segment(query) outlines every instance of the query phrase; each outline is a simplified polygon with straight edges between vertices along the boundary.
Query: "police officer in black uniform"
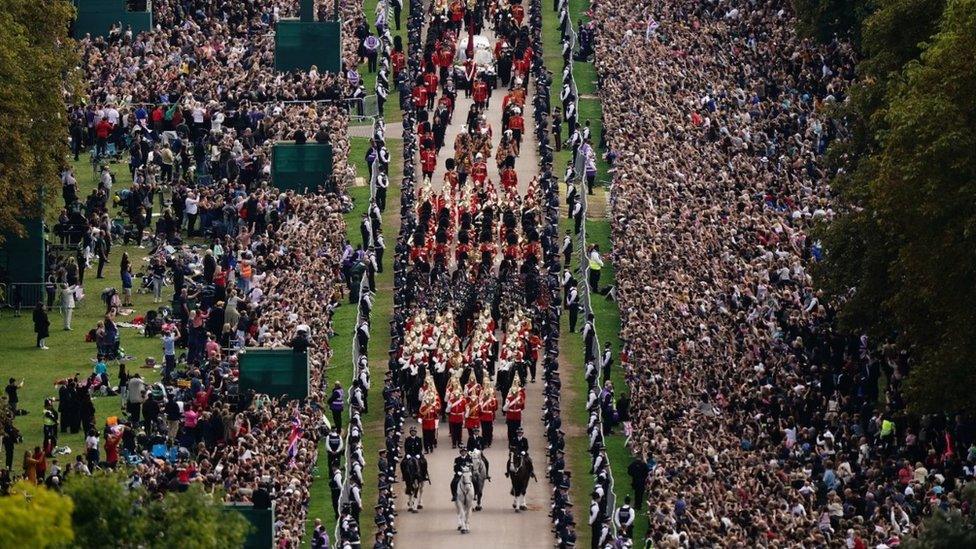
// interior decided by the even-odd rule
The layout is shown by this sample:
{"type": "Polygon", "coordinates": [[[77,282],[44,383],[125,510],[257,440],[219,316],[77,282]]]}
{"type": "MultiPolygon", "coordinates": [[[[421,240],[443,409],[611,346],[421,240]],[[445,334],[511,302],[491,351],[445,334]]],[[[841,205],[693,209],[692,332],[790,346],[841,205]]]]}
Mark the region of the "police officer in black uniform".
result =
{"type": "Polygon", "coordinates": [[[521,453],[528,456],[529,448],[528,440],[524,436],[524,432],[523,428],[519,427],[516,432],[516,436],[512,440],[509,446],[510,453],[509,454],[509,458],[506,465],[506,470],[505,477],[509,476],[508,472],[511,465],[511,455],[521,453]]]}
{"type": "Polygon", "coordinates": [[[409,436],[404,439],[404,450],[405,456],[409,456],[414,455],[420,457],[423,455],[423,446],[422,439],[417,434],[417,430],[415,426],[411,426],[409,429],[409,436]]]}
{"type": "Polygon", "coordinates": [[[466,447],[469,452],[476,450],[481,451],[481,459],[485,466],[486,481],[491,481],[490,472],[490,466],[487,458],[484,453],[485,447],[484,438],[480,433],[480,428],[476,427],[472,429],[467,441],[466,447]]]}
{"type": "Polygon", "coordinates": [[[516,432],[516,435],[510,446],[510,450],[514,453],[523,453],[528,454],[529,448],[528,440],[524,436],[524,432],[523,428],[519,427],[516,432]]]}
{"type": "Polygon", "coordinates": [[[328,435],[325,442],[328,455],[329,468],[338,467],[341,461],[342,451],[344,446],[344,442],[340,432],[338,426],[334,426],[332,430],[328,435]]]}
{"type": "Polygon", "coordinates": [[[617,509],[614,519],[619,531],[628,538],[632,538],[633,524],[637,513],[630,506],[631,500],[628,494],[624,499],[624,505],[617,509]]]}
{"type": "Polygon", "coordinates": [[[452,497],[451,502],[456,501],[456,490],[462,470],[466,467],[470,468],[472,465],[472,460],[468,452],[467,447],[462,446],[460,449],[460,454],[455,458],[453,468],[454,474],[450,486],[452,497]]]}

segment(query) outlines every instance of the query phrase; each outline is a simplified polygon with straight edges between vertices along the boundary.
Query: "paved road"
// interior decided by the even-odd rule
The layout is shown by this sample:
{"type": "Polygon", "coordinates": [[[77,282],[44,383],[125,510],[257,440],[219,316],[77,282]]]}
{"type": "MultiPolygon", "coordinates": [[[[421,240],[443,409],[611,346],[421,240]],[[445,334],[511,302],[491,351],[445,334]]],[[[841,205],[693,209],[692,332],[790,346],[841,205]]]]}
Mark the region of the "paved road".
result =
{"type": "MultiPolygon", "coordinates": [[[[551,523],[548,516],[551,487],[544,473],[546,467],[544,430],[541,419],[542,387],[540,370],[539,382],[526,384],[526,405],[522,422],[539,482],[530,482],[526,502],[529,510],[516,513],[512,506],[511,483],[504,475],[507,457],[506,426],[501,412],[495,422],[494,445],[486,451],[493,480],[485,485],[482,511],[476,512],[470,522],[471,533],[462,534],[457,531],[456,509],[450,499],[450,485],[454,458],[459,454],[452,450],[446,421],[441,423],[438,435],[439,447],[427,457],[432,484],[425,485],[424,508],[415,514],[406,510],[406,499],[401,482],[399,488],[396,544],[400,548],[449,549],[468,547],[499,549],[508,548],[528,549],[552,547],[551,523]]],[[[539,172],[534,133],[530,126],[534,119],[530,93],[523,115],[527,126],[516,168],[520,192],[524,193],[530,181],[539,172]]],[[[473,102],[460,91],[451,124],[448,128],[432,182],[435,190],[440,189],[444,170],[444,162],[453,152],[454,141],[473,102]]],[[[492,129],[496,148],[502,134],[501,105],[506,89],[501,88],[494,91],[489,102],[487,117],[492,129]]],[[[498,185],[499,177],[494,156],[488,159],[489,179],[498,185]]],[[[489,28],[484,32],[494,44],[494,36],[489,28]]],[[[418,425],[416,421],[408,420],[408,425],[418,425]]]]}

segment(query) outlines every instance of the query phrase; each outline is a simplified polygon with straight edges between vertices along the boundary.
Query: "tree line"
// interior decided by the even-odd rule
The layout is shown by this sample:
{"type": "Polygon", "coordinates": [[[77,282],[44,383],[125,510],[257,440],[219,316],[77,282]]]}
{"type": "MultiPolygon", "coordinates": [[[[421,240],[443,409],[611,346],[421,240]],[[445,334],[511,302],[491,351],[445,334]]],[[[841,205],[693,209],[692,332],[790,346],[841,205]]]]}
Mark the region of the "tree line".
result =
{"type": "MultiPolygon", "coordinates": [[[[837,115],[843,117],[847,135],[830,146],[827,163],[838,208],[837,217],[819,229],[825,255],[815,271],[822,287],[844,303],[840,313],[841,327],[896,341],[912,358],[906,389],[911,412],[972,415],[976,412],[976,207],[976,0],[793,0],[799,33],[823,41],[844,39],[852,41],[860,54],[856,79],[837,115]]],[[[932,517],[912,547],[970,546],[976,542],[976,519],[957,514],[932,517]]],[[[970,486],[964,496],[973,502],[976,487],[970,486]]]]}
{"type": "Polygon", "coordinates": [[[822,285],[831,293],[846,300],[841,312],[842,325],[880,337],[893,337],[911,354],[912,366],[907,385],[911,408],[916,413],[959,412],[972,414],[976,409],[972,391],[976,382],[976,231],[976,0],[886,0],[847,2],[836,0],[796,0],[800,30],[822,40],[843,34],[855,41],[861,55],[857,77],[839,114],[844,117],[848,135],[830,148],[828,164],[834,174],[831,185],[838,198],[839,214],[822,232],[825,260],[817,271],[822,285]]]}

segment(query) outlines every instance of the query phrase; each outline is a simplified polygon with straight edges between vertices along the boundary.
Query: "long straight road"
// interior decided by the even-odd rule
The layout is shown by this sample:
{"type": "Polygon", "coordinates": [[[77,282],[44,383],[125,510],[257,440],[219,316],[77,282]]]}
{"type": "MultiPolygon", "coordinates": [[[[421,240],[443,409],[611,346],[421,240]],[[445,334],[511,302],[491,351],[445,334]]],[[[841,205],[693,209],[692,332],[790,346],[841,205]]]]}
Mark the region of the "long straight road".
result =
{"type": "MultiPolygon", "coordinates": [[[[541,420],[542,384],[540,371],[539,383],[526,383],[526,404],[522,421],[525,436],[528,440],[538,482],[530,482],[526,499],[527,511],[516,512],[513,508],[513,498],[510,494],[511,484],[505,473],[507,451],[505,417],[500,411],[495,423],[494,444],[485,453],[490,465],[490,473],[493,480],[485,485],[482,511],[473,514],[468,535],[457,531],[457,514],[450,496],[450,484],[453,474],[453,462],[459,451],[452,450],[446,421],[441,422],[438,434],[439,447],[427,457],[431,483],[424,488],[424,508],[416,513],[407,512],[402,482],[399,486],[396,544],[400,547],[409,548],[451,549],[459,547],[508,548],[519,549],[553,547],[553,538],[548,514],[552,489],[545,474],[546,465],[544,428],[541,420]]],[[[531,99],[527,98],[524,115],[526,128],[516,165],[519,192],[524,194],[531,179],[538,174],[538,158],[534,133],[531,125],[534,119],[531,99]]],[[[445,167],[445,160],[453,156],[453,144],[474,101],[459,92],[452,123],[447,129],[444,148],[440,152],[432,183],[435,190],[440,190],[445,167]]],[[[502,118],[502,101],[508,89],[500,87],[492,92],[486,116],[493,133],[493,144],[496,149],[503,133],[502,118]]],[[[494,158],[488,158],[489,180],[499,187],[499,173],[494,158]]],[[[494,44],[495,34],[486,26],[482,34],[494,44]]],[[[416,420],[409,420],[405,430],[411,425],[421,428],[416,420]]]]}

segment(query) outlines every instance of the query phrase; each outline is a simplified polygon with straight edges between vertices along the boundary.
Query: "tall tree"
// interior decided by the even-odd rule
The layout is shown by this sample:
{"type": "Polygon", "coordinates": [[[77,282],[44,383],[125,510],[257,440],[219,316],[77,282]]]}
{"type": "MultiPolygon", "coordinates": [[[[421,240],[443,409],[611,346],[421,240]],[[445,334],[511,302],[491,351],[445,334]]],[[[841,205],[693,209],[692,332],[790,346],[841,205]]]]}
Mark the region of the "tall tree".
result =
{"type": "Polygon", "coordinates": [[[844,211],[829,228],[824,236],[829,253],[821,270],[821,282],[836,295],[846,295],[849,288],[858,288],[843,308],[843,321],[850,328],[865,329],[876,334],[887,334],[896,329],[889,314],[882,311],[877,305],[887,300],[895,285],[889,267],[895,259],[899,242],[879,227],[879,220],[871,203],[873,184],[877,181],[882,140],[888,129],[886,115],[889,104],[889,89],[902,80],[904,65],[919,58],[922,44],[935,34],[945,6],[945,0],[879,0],[873,13],[863,23],[862,58],[857,67],[858,79],[851,87],[843,112],[848,134],[845,139],[835,141],[830,150],[831,161],[837,174],[832,183],[844,211]]]}
{"type": "Polygon", "coordinates": [[[865,45],[871,57],[861,65],[863,81],[852,94],[855,123],[851,141],[839,153],[852,169],[835,182],[847,211],[827,230],[827,287],[838,292],[847,287],[856,290],[846,309],[847,321],[857,327],[899,334],[904,348],[911,349],[916,364],[908,382],[915,411],[976,410],[970,389],[976,385],[976,369],[970,367],[976,357],[976,146],[976,99],[976,0],[950,0],[941,12],[937,0],[895,0],[874,14],[865,25],[865,45]],[[940,14],[938,25],[933,25],[933,12],[940,14]]]}
{"type": "Polygon", "coordinates": [[[71,520],[73,505],[71,499],[26,481],[22,481],[12,485],[9,496],[0,497],[0,547],[46,548],[63,545],[70,545],[74,538],[71,520]]]}
{"type": "Polygon", "coordinates": [[[847,39],[859,40],[861,25],[873,6],[871,0],[793,0],[792,4],[796,15],[798,29],[801,34],[813,37],[823,42],[830,41],[835,35],[847,39]]]}
{"type": "Polygon", "coordinates": [[[5,232],[21,233],[23,229],[20,219],[41,216],[43,209],[42,196],[56,197],[58,185],[58,176],[67,154],[65,98],[73,86],[77,58],[74,43],[68,35],[68,25],[75,12],[70,0],[0,0],[0,126],[3,145],[0,149],[0,240],[5,232]]]}

